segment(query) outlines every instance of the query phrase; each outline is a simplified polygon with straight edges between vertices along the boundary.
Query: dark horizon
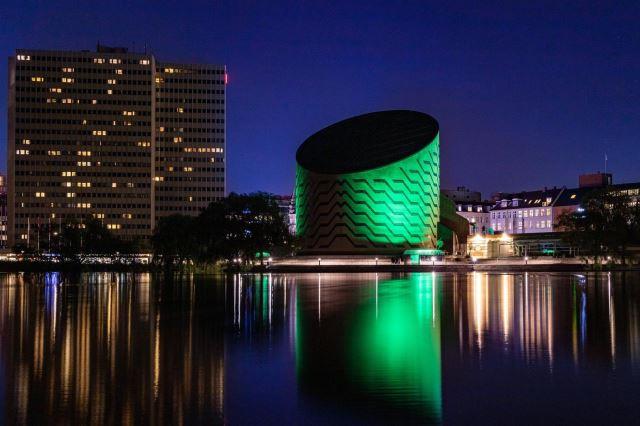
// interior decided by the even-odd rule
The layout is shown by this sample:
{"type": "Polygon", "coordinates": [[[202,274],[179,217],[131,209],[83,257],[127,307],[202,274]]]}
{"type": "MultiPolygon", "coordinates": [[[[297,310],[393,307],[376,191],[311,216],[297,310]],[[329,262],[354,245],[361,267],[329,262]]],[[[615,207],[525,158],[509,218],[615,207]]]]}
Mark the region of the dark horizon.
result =
{"type": "MultiPolygon", "coordinates": [[[[245,192],[263,190],[281,194],[292,193],[295,173],[295,150],[309,135],[334,122],[365,112],[389,109],[414,109],[434,116],[440,123],[442,188],[461,186],[481,191],[486,199],[494,191],[517,191],[564,185],[575,188],[580,173],[603,171],[605,154],[615,183],[638,181],[636,135],[640,133],[640,57],[640,33],[636,30],[640,5],[626,1],[613,5],[585,2],[567,7],[553,2],[508,7],[460,2],[426,6],[420,2],[404,2],[401,7],[377,0],[361,6],[352,1],[315,3],[282,1],[246,6],[229,2],[187,1],[154,5],[139,1],[78,4],[66,0],[54,3],[38,1],[9,1],[0,6],[0,52],[5,60],[19,48],[69,50],[94,49],[97,43],[143,50],[145,46],[161,60],[226,64],[229,71],[227,129],[228,191],[245,192]]],[[[0,169],[6,170],[7,63],[0,67],[0,134],[0,169]]]]}

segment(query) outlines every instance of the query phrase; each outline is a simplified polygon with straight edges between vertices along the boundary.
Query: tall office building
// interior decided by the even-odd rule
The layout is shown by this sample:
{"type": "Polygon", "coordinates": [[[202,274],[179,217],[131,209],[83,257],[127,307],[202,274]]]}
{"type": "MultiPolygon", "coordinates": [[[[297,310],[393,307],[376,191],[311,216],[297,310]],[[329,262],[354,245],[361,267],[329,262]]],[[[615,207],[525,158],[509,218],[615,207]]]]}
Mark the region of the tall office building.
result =
{"type": "Polygon", "coordinates": [[[100,220],[117,235],[126,238],[149,237],[158,218],[175,213],[195,215],[210,202],[225,196],[225,95],[226,71],[224,66],[159,63],[152,54],[128,52],[125,48],[98,47],[95,51],[61,51],[19,50],[9,60],[8,159],[8,244],[31,245],[45,233],[68,221],[81,223],[91,217],[100,220]]]}

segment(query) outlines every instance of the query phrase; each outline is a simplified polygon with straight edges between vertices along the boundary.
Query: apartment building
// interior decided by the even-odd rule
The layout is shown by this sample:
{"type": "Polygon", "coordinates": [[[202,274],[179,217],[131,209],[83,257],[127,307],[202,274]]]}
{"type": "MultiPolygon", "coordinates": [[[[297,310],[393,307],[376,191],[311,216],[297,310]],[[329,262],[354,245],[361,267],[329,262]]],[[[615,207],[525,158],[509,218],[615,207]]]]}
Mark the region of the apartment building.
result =
{"type": "Polygon", "coordinates": [[[224,66],[160,63],[152,54],[131,52],[124,48],[112,48],[99,45],[95,52],[79,51],[17,50],[15,56],[9,58],[8,163],[8,245],[32,246],[34,239],[67,221],[81,224],[89,218],[98,219],[117,235],[129,239],[149,237],[158,218],[173,213],[196,214],[210,202],[225,195],[225,100],[226,70],[224,66]]]}

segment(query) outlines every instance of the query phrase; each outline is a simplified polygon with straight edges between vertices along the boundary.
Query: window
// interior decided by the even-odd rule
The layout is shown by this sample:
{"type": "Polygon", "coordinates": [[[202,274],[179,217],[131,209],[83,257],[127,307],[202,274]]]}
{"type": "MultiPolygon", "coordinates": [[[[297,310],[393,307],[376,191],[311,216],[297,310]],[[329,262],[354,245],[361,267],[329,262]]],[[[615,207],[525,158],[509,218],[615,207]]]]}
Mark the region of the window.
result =
{"type": "Polygon", "coordinates": [[[34,82],[44,82],[44,77],[34,76],[35,77],[31,77],[31,81],[34,82]]]}
{"type": "Polygon", "coordinates": [[[20,61],[27,61],[31,60],[30,56],[28,55],[17,55],[17,60],[20,61]]]}
{"type": "Polygon", "coordinates": [[[74,72],[74,68],[64,67],[66,68],[62,68],[62,71],[66,73],[72,73],[74,72]]]}
{"type": "Polygon", "coordinates": [[[576,198],[576,194],[571,194],[570,199],[572,199],[572,200],[576,198]]]}
{"type": "Polygon", "coordinates": [[[59,156],[61,155],[61,151],[59,150],[48,150],[48,155],[51,156],[59,156]]]}
{"type": "Polygon", "coordinates": [[[35,195],[36,198],[43,198],[47,195],[43,192],[36,192],[35,195]]]}
{"type": "Polygon", "coordinates": [[[76,176],[76,172],[74,171],[64,171],[60,174],[64,177],[67,177],[76,176]]]}
{"type": "Polygon", "coordinates": [[[101,58],[94,58],[92,63],[101,64],[105,63],[105,59],[101,58]]]}
{"type": "Polygon", "coordinates": [[[114,79],[108,79],[107,82],[109,84],[114,85],[116,84],[116,80],[114,79]]]}
{"type": "Polygon", "coordinates": [[[66,197],[69,198],[73,198],[77,195],[75,194],[77,193],[70,192],[66,193],[66,197]]]}
{"type": "Polygon", "coordinates": [[[140,65],[149,65],[150,61],[147,59],[141,59],[139,62],[140,65]]]}
{"type": "Polygon", "coordinates": [[[109,61],[110,64],[121,64],[121,60],[116,58],[110,58],[109,61]]]}
{"type": "Polygon", "coordinates": [[[30,151],[29,150],[19,149],[20,150],[16,150],[16,154],[19,155],[29,155],[30,153],[30,151]]]}
{"type": "Polygon", "coordinates": [[[61,81],[63,82],[61,83],[74,83],[74,78],[66,77],[62,77],[61,81]]]}

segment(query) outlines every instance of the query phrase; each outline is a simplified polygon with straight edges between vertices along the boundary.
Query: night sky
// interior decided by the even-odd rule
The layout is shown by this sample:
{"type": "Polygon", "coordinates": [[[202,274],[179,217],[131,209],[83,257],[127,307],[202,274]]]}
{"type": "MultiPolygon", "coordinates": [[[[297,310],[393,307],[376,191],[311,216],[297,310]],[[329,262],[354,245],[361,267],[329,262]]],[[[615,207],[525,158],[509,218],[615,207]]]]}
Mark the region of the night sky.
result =
{"type": "Polygon", "coordinates": [[[4,63],[0,68],[0,162],[6,170],[6,59],[17,48],[94,49],[97,42],[142,50],[145,44],[160,60],[227,64],[229,72],[228,104],[228,191],[245,192],[257,190],[291,194],[295,175],[295,150],[307,136],[327,125],[355,114],[384,109],[413,109],[429,113],[440,122],[442,187],[467,186],[489,196],[490,192],[532,189],[556,185],[577,186],[578,173],[603,170],[605,150],[616,182],[640,181],[640,1],[594,2],[561,6],[556,2],[479,2],[373,1],[239,1],[104,1],[4,0],[0,6],[0,53],[4,63]]]}

